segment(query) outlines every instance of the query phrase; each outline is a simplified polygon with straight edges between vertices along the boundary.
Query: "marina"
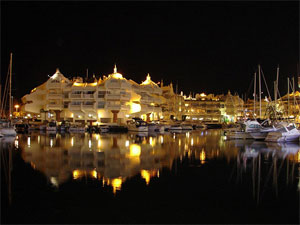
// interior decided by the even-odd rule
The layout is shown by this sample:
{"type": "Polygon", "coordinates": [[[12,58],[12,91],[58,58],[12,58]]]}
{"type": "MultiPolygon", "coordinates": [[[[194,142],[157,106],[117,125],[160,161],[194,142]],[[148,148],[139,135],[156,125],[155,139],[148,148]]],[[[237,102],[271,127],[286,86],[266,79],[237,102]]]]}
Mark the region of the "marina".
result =
{"type": "Polygon", "coordinates": [[[269,2],[167,1],[52,1],[43,2],[1,1],[2,55],[1,59],[0,88],[1,224],[299,224],[300,200],[300,73],[299,48],[299,2],[273,1],[269,2]]]}
{"type": "Polygon", "coordinates": [[[131,132],[120,134],[58,133],[51,135],[35,132],[27,134],[18,134],[17,137],[5,138],[0,139],[2,159],[12,153],[11,194],[11,204],[4,222],[17,223],[44,223],[45,221],[53,223],[166,223],[195,223],[201,214],[201,223],[286,223],[293,224],[298,222],[299,202],[298,196],[300,185],[299,177],[300,147],[299,143],[279,143],[259,142],[252,140],[226,140],[220,129],[211,129],[159,134],[160,133],[131,132]]]}

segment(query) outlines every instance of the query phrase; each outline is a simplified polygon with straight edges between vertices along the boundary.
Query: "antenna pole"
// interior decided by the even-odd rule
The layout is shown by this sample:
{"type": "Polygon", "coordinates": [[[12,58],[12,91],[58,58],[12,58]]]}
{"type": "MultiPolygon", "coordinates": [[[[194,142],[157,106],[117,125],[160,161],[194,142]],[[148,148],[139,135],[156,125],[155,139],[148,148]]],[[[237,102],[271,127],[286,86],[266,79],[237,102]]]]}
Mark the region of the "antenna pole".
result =
{"type": "Polygon", "coordinates": [[[254,73],[254,104],[253,117],[255,117],[256,107],[256,73],[254,73]]]}
{"type": "Polygon", "coordinates": [[[11,119],[12,108],[12,104],[11,91],[12,75],[12,53],[10,53],[10,71],[9,86],[9,119],[11,119]]]}
{"type": "Polygon", "coordinates": [[[261,118],[261,72],[260,65],[258,65],[259,75],[259,98],[260,112],[259,110],[260,120],[261,118]]]}

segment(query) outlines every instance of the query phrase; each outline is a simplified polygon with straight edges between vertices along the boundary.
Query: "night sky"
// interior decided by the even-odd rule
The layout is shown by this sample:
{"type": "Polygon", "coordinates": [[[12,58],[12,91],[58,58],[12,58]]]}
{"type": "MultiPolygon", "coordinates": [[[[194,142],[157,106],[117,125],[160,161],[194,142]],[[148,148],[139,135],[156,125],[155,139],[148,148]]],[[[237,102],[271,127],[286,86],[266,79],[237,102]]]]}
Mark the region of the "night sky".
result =
{"type": "Polygon", "coordinates": [[[299,2],[149,2],[5,2],[1,2],[1,69],[2,81],[6,76],[9,63],[9,53],[13,51],[13,94],[16,99],[30,92],[30,90],[46,81],[49,75],[54,74],[57,67],[66,77],[85,76],[88,67],[90,77],[94,72],[97,77],[111,73],[116,62],[119,71],[126,78],[141,83],[149,72],[153,81],[158,82],[163,79],[165,85],[172,81],[175,87],[178,82],[178,91],[184,91],[185,94],[202,92],[220,94],[229,91],[250,96],[253,91],[251,80],[259,62],[262,67],[270,89],[273,94],[273,82],[276,78],[276,66],[280,64],[280,93],[285,94],[287,90],[287,77],[297,76],[297,63],[299,63],[299,2]]]}

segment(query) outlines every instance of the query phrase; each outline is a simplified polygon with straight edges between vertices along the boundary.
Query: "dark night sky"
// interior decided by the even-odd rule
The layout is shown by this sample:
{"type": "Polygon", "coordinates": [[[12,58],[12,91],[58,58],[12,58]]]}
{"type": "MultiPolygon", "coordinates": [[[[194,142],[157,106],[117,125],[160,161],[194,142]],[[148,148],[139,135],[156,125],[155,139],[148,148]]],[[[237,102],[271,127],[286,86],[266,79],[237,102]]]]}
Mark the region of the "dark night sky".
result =
{"type": "Polygon", "coordinates": [[[299,2],[179,2],[30,2],[1,2],[1,69],[2,81],[6,75],[9,62],[9,53],[13,51],[13,93],[17,99],[30,92],[31,89],[46,81],[49,75],[54,74],[57,66],[66,77],[85,76],[87,68],[98,77],[112,72],[114,63],[117,63],[118,70],[128,79],[132,79],[138,82],[144,81],[148,71],[153,80],[157,82],[163,79],[165,84],[171,81],[187,94],[191,92],[197,93],[204,92],[219,94],[226,93],[229,89],[233,92],[250,95],[254,91],[250,85],[258,63],[261,65],[271,90],[276,76],[276,66],[280,64],[280,90],[283,95],[286,91],[287,85],[286,77],[296,76],[299,59],[299,2]]]}

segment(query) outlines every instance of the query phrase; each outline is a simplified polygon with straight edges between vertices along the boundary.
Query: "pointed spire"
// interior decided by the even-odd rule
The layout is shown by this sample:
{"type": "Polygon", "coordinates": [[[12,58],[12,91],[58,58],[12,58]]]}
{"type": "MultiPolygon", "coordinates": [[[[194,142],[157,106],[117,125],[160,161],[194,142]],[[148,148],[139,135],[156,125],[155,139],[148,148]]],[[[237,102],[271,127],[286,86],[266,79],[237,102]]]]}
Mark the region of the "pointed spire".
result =
{"type": "Polygon", "coordinates": [[[115,63],[114,69],[114,73],[117,73],[117,68],[115,63]]]}
{"type": "Polygon", "coordinates": [[[60,71],[58,67],[56,70],[56,73],[60,73],[60,71]]]}
{"type": "Polygon", "coordinates": [[[148,72],[146,80],[149,81],[151,81],[151,78],[149,73],[148,72]]]}

